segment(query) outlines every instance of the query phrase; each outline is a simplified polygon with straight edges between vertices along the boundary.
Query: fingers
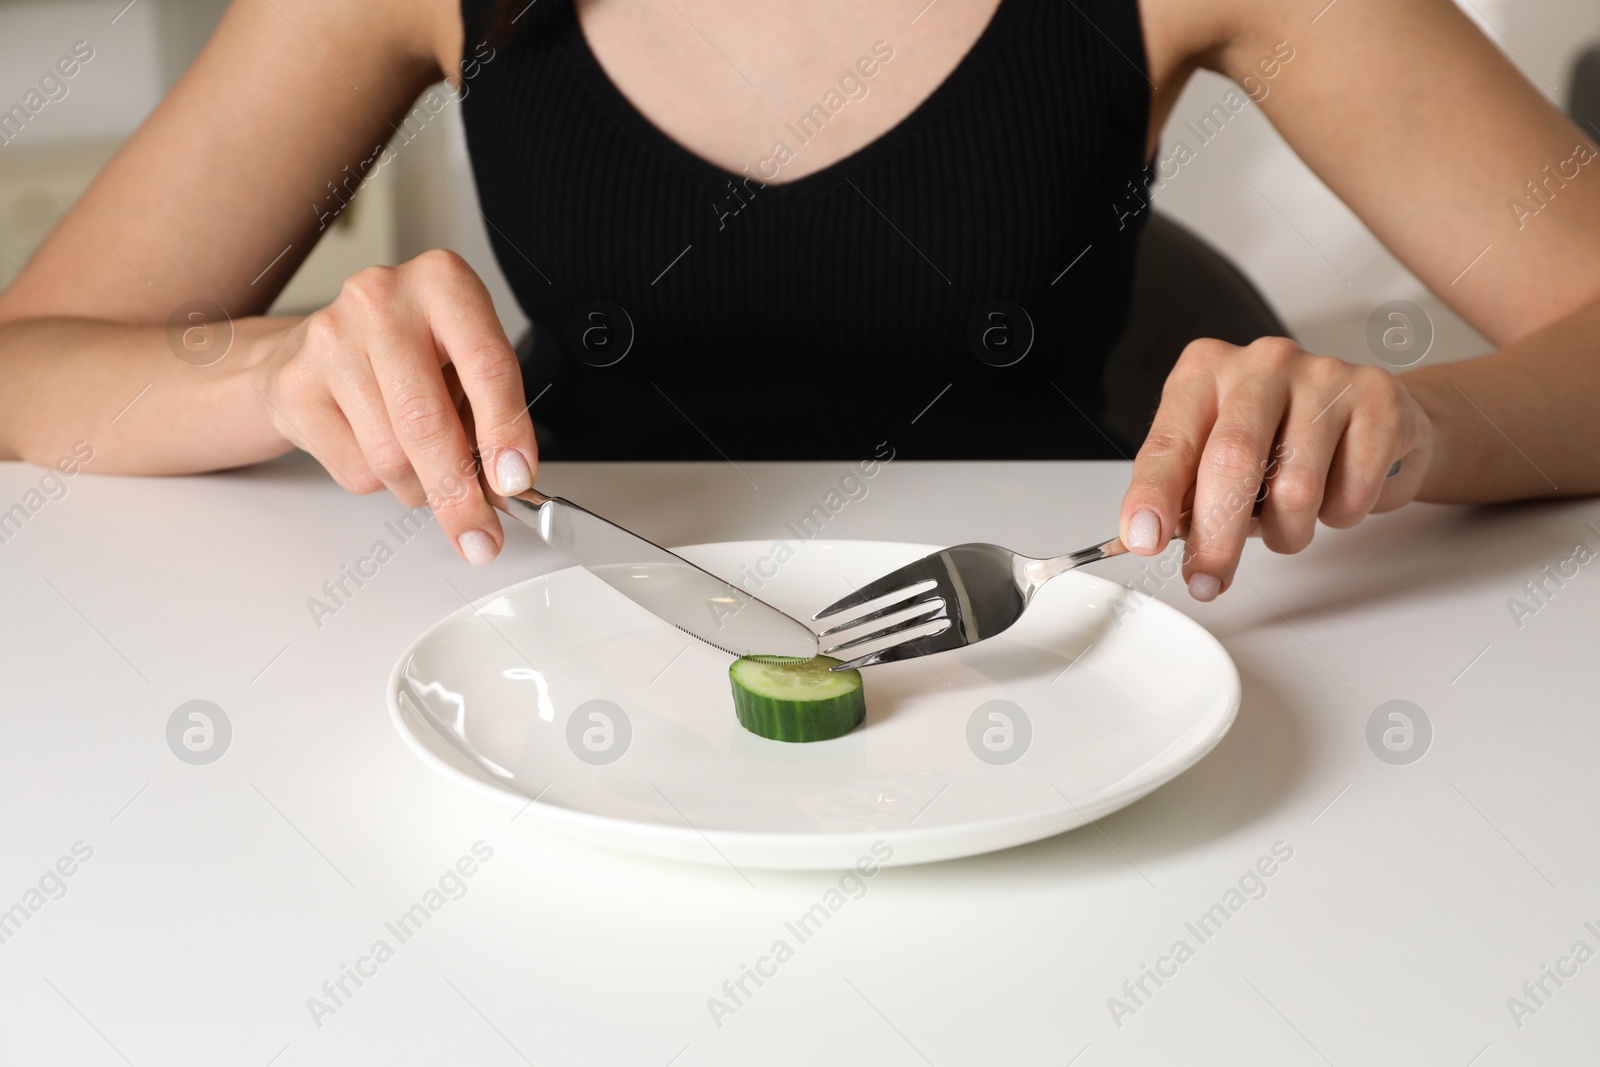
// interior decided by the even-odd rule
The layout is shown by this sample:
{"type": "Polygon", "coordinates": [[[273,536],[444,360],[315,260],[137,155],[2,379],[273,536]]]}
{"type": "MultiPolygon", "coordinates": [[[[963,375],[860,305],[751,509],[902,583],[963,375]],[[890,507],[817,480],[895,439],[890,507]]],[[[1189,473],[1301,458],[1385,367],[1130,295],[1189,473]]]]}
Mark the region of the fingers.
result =
{"type": "Polygon", "coordinates": [[[314,453],[346,489],[367,493],[385,485],[408,506],[430,505],[460,555],[470,563],[485,564],[499,553],[504,533],[485,493],[474,440],[491,466],[486,482],[510,495],[531,487],[537,460],[532,424],[523,401],[520,369],[483,284],[459,256],[441,251],[423,255],[398,268],[372,266],[348,278],[335,302],[302,320],[261,365],[257,390],[271,407],[278,431],[314,453]]]}
{"type": "Polygon", "coordinates": [[[1189,354],[1213,342],[1195,342],[1186,351],[1163,387],[1161,402],[1149,432],[1134,461],[1133,475],[1122,505],[1119,533],[1124,544],[1132,551],[1146,556],[1158,553],[1167,547],[1193,485],[1203,445],[1211,429],[1217,414],[1218,383],[1206,365],[1196,366],[1189,354]]]}
{"type": "Polygon", "coordinates": [[[1402,456],[1400,469],[1389,468],[1394,473],[1386,473],[1383,489],[1372,511],[1375,514],[1393,510],[1413,501],[1420,492],[1432,458],[1432,445],[1424,430],[1431,432],[1431,424],[1419,409],[1417,422],[1427,423],[1426,427],[1414,425],[1408,427],[1407,440],[1414,443],[1402,456]]]}
{"type": "MultiPolygon", "coordinates": [[[[475,440],[477,436],[473,409],[466,399],[452,366],[446,366],[443,371],[462,422],[465,434],[468,440],[475,440]]],[[[491,479],[489,469],[480,458],[477,474],[478,485],[486,500],[493,508],[502,509],[506,506],[505,494],[500,493],[491,479]]]]}
{"type": "MultiPolygon", "coordinates": [[[[411,294],[412,275],[391,268],[369,268],[347,279],[337,303],[337,318],[345,324],[345,336],[359,337],[365,358],[347,367],[345,391],[364,397],[372,380],[381,398],[389,431],[411,469],[421,493],[462,558],[475,565],[488,564],[498,553],[502,537],[499,523],[476,483],[477,464],[441,369],[443,364],[421,301],[411,294]]],[[[401,485],[407,483],[397,458],[389,457],[389,471],[401,485]]],[[[378,446],[386,434],[365,422],[378,446]]]]}
{"type": "Polygon", "coordinates": [[[1313,365],[1305,381],[1291,391],[1281,433],[1267,472],[1268,494],[1260,514],[1260,531],[1264,544],[1274,552],[1295,553],[1304,550],[1313,539],[1326,488],[1328,470],[1350,419],[1349,388],[1343,361],[1328,361],[1313,365]]]}
{"type": "MultiPolygon", "coordinates": [[[[462,558],[475,565],[487,564],[498,554],[503,536],[500,524],[478,481],[478,463],[456,399],[476,389],[490,407],[508,405],[499,395],[513,387],[518,408],[521,400],[520,374],[485,290],[458,256],[443,252],[424,255],[400,268],[368,268],[347,280],[333,311],[341,341],[359,339],[360,359],[346,362],[335,388],[376,471],[404,502],[427,502],[462,558]],[[497,348],[509,359],[510,372],[495,363],[497,348]],[[474,375],[471,389],[460,380],[474,375]]],[[[501,466],[513,480],[532,465],[519,458],[501,466]]],[[[520,457],[519,449],[500,449],[520,457]]]]}
{"type": "Polygon", "coordinates": [[[1192,596],[1207,602],[1229,587],[1252,525],[1252,509],[1272,462],[1274,442],[1288,402],[1289,386],[1288,376],[1267,365],[1228,390],[1202,452],[1195,478],[1194,504],[1185,554],[1184,573],[1192,596]]]}
{"type": "Polygon", "coordinates": [[[477,479],[477,463],[438,362],[426,339],[392,333],[377,340],[374,364],[379,371],[379,384],[393,431],[447,537],[454,543],[463,559],[475,565],[488,564],[499,552],[503,534],[493,509],[485,499],[477,479]]]}
{"type": "Polygon", "coordinates": [[[426,496],[409,457],[400,442],[391,423],[386,403],[375,377],[370,374],[354,374],[332,384],[332,395],[349,427],[370,472],[402,502],[414,508],[426,503],[426,496]]]}
{"type": "Polygon", "coordinates": [[[368,494],[383,488],[383,482],[374,474],[354,433],[342,410],[327,394],[313,394],[298,401],[282,394],[275,401],[262,393],[271,409],[274,425],[280,434],[318,461],[342,488],[357,494],[368,494]]]}
{"type": "Polygon", "coordinates": [[[315,429],[309,431],[307,440],[299,446],[309,453],[332,474],[336,482],[348,491],[363,495],[373,493],[384,487],[379,477],[372,471],[356,438],[341,412],[330,404],[324,417],[314,420],[315,429]]]}
{"type": "Polygon", "coordinates": [[[1434,433],[1426,413],[1398,378],[1383,369],[1305,353],[1285,338],[1265,338],[1243,348],[1212,340],[1191,343],[1168,378],[1151,431],[1136,460],[1121,515],[1122,538],[1131,551],[1150,555],[1166,547],[1187,492],[1194,502],[1185,530],[1184,574],[1193,597],[1209,601],[1231,585],[1247,537],[1256,529],[1273,551],[1296,553],[1311,543],[1318,520],[1335,527],[1353,526],[1375,511],[1397,507],[1414,498],[1432,457],[1434,433]],[[1259,491],[1264,494],[1258,521],[1250,515],[1259,491]]]}
{"type": "MultiPolygon", "coordinates": [[[[1406,482],[1398,486],[1387,476],[1395,461],[1413,453],[1420,443],[1421,433],[1418,417],[1421,412],[1397,378],[1379,367],[1351,367],[1353,401],[1347,427],[1329,467],[1327,489],[1319,514],[1321,521],[1334,528],[1354,527],[1379,507],[1380,500],[1388,494],[1394,507],[1408,497],[1398,496],[1406,482]]],[[[1406,475],[1407,482],[1419,481],[1424,464],[1413,463],[1413,474],[1406,475]]]]}
{"type": "Polygon", "coordinates": [[[500,324],[488,291],[475,274],[452,253],[437,251],[413,261],[421,268],[433,272],[433,283],[424,288],[428,318],[443,355],[455,369],[472,410],[478,450],[492,485],[504,496],[522,492],[534,484],[537,467],[537,448],[516,355],[500,324]]]}

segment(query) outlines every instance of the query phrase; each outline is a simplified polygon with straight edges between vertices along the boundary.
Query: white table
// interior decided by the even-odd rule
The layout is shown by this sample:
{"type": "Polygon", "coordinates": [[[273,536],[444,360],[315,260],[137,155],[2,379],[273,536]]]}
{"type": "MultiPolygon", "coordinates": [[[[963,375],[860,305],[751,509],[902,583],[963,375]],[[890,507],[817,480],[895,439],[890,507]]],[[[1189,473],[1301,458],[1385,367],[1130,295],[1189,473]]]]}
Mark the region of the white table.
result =
{"type": "MultiPolygon", "coordinates": [[[[0,546],[0,654],[6,667],[0,773],[0,908],[23,907],[0,950],[0,1063],[11,1065],[680,1064],[1333,1064],[1478,1065],[1591,1063],[1600,1014],[1600,960],[1563,960],[1577,940],[1600,952],[1599,564],[1582,566],[1518,627],[1507,602],[1582,539],[1600,549],[1600,503],[1585,501],[1475,511],[1422,505],[1319,538],[1301,557],[1276,557],[1254,544],[1236,588],[1211,606],[1192,603],[1174,584],[1160,594],[1220,636],[1243,675],[1244,705],[1230,735],[1190,773],[1094,827],[974,860],[883,870],[718,1027],[706,1006],[837,880],[822,872],[737,871],[640,859],[556,837],[429,770],[402,745],[384,705],[385,676],[408,641],[464,601],[565,563],[520,529],[500,562],[477,571],[456,560],[434,528],[408,543],[318,629],[306,604],[405,509],[387,495],[347,496],[308,463],[287,462],[213,478],[146,480],[78,475],[60,499],[27,498],[40,470],[0,464],[0,505],[44,501],[0,546]],[[1427,755],[1406,766],[1380,761],[1365,738],[1369,716],[1395,698],[1420,705],[1434,728],[1427,755]],[[167,724],[177,706],[198,698],[225,709],[233,735],[220,761],[191,766],[168,749],[167,724]],[[478,843],[493,855],[403,944],[385,930],[478,843]],[[1293,854],[1203,942],[1188,928],[1278,844],[1293,854]],[[308,1004],[382,939],[397,948],[315,1022],[308,1004]],[[1161,963],[1180,938],[1192,954],[1161,963]]],[[[827,537],[950,542],[987,539],[1041,556],[1095,542],[1109,533],[1128,470],[1122,463],[917,464],[895,461],[830,522],[827,537]]],[[[846,463],[546,466],[539,483],[669,544],[771,537],[845,473],[846,463]]],[[[1138,560],[1098,565],[1119,580],[1138,577],[1138,560]]]]}

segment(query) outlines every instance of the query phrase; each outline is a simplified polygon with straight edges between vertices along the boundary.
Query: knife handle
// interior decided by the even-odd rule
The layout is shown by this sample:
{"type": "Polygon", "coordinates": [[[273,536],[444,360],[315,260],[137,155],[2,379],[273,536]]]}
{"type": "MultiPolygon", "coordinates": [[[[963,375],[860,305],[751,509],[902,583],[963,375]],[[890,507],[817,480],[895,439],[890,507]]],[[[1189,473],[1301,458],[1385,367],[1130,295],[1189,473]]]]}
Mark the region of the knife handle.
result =
{"type": "Polygon", "coordinates": [[[478,463],[478,480],[488,502],[494,507],[514,517],[519,517],[519,511],[534,510],[551,499],[532,488],[511,497],[505,497],[498,493],[488,480],[486,468],[480,459],[478,463]]]}
{"type": "Polygon", "coordinates": [[[520,501],[536,508],[553,499],[538,492],[531,488],[506,500],[511,501],[520,501]]]}

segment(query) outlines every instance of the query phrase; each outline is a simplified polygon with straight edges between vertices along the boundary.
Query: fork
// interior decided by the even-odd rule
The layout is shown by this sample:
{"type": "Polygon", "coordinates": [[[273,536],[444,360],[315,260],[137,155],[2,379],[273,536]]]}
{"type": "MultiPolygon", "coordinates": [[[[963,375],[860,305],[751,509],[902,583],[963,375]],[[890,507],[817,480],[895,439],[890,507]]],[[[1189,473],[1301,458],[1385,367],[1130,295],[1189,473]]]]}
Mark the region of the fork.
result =
{"type": "MultiPolygon", "coordinates": [[[[815,622],[893,595],[891,603],[818,632],[821,640],[911,611],[915,612],[867,633],[820,649],[823,655],[832,655],[888,638],[904,635],[944,619],[948,625],[924,636],[911,637],[829,668],[837,671],[924,656],[966,646],[990,638],[1014,625],[1043,584],[1067,571],[1130,551],[1118,536],[1062,557],[1035,559],[992,544],[967,543],[937,551],[880,577],[811,616],[815,622]]],[[[1188,539],[1191,510],[1182,512],[1172,538],[1188,539]]],[[[1251,514],[1259,517],[1269,486],[1263,481],[1251,514]]],[[[1390,478],[1401,469],[1401,461],[1396,461],[1385,475],[1390,478]]]]}

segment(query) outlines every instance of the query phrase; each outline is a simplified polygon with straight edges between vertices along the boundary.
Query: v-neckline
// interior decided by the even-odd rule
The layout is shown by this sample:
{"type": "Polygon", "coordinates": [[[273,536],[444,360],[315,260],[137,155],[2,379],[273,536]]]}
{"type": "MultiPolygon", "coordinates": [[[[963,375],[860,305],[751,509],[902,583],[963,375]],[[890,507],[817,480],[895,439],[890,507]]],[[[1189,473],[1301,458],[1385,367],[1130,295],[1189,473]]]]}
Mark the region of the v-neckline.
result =
{"type": "Polygon", "coordinates": [[[578,17],[576,0],[566,0],[575,45],[572,50],[594,89],[611,105],[613,113],[668,162],[685,168],[696,177],[722,188],[730,181],[758,180],[765,192],[782,192],[814,187],[827,181],[860,170],[927,121],[947,99],[980,70],[1001,45],[1004,18],[1023,0],[999,0],[983,29],[951,71],[912,110],[891,127],[853,151],[819,169],[789,181],[767,182],[759,173],[729,171],[673,138],[639,110],[614,82],[592,50],[578,17]]]}

